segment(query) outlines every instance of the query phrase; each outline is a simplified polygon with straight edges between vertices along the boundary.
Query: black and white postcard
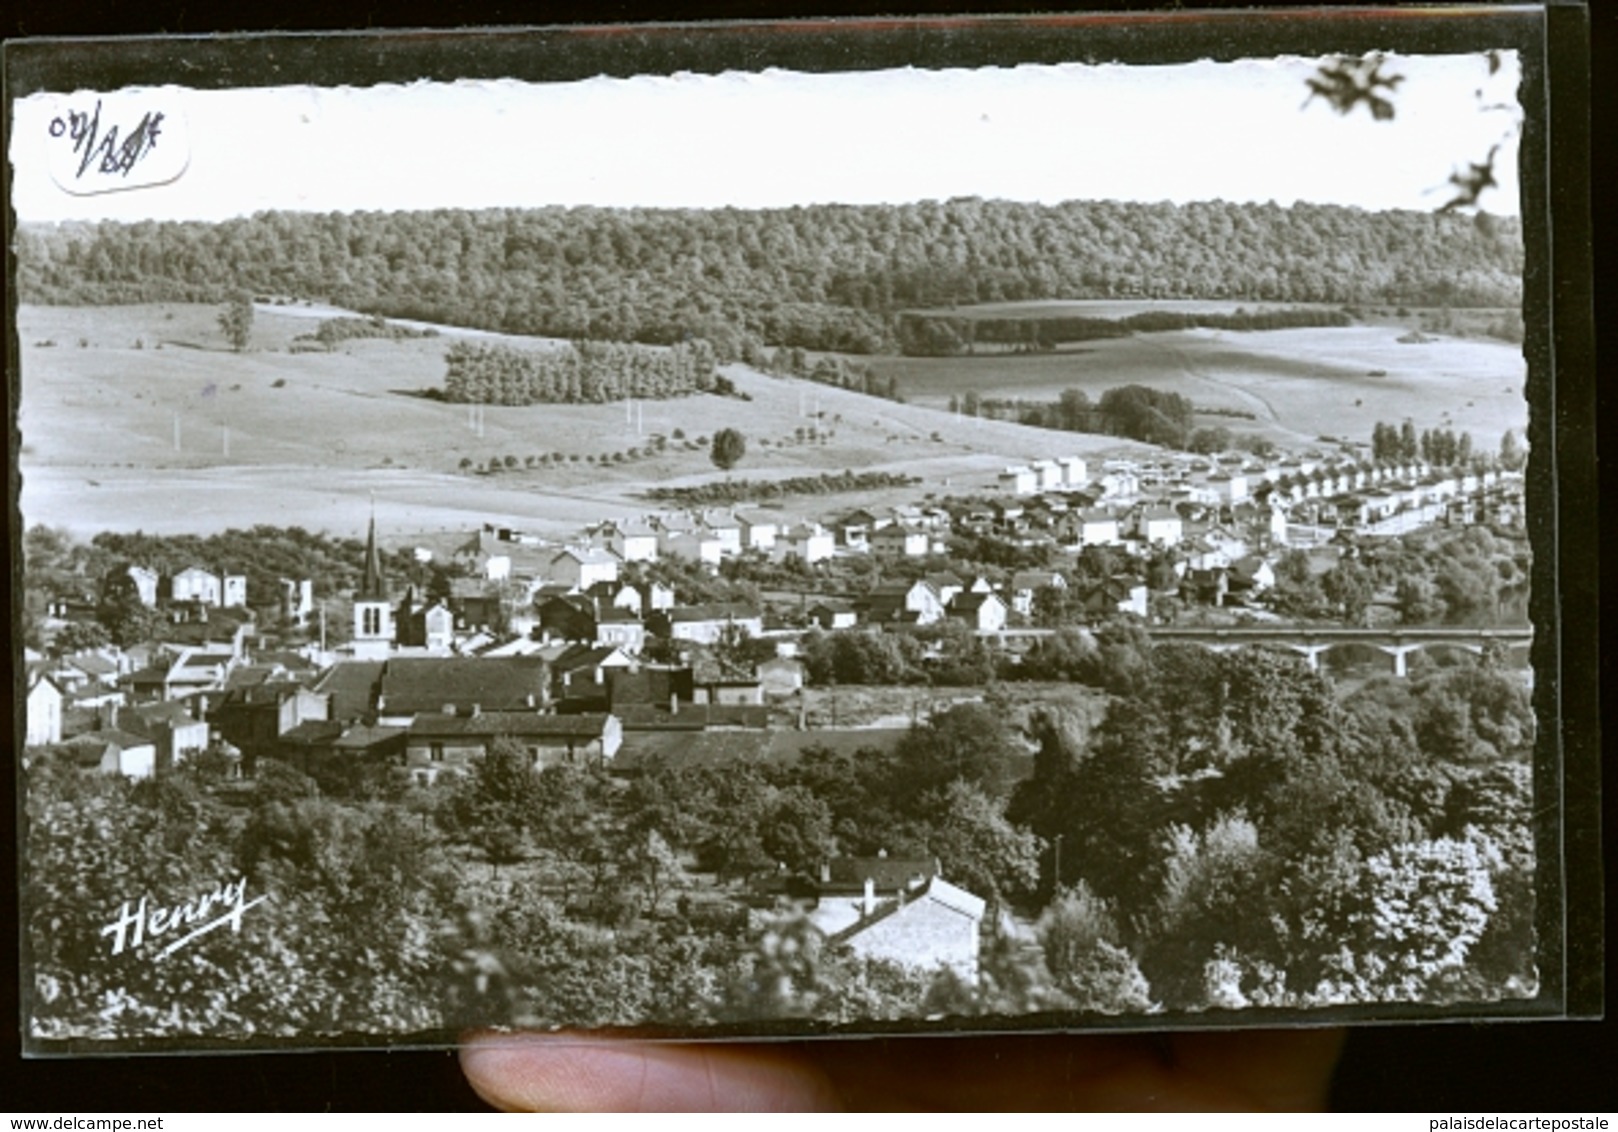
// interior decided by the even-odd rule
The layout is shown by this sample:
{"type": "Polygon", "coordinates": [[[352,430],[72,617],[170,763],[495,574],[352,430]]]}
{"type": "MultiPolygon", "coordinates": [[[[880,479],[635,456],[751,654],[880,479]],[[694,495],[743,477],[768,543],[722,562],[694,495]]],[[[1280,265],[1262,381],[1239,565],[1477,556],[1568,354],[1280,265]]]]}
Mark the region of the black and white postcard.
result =
{"type": "Polygon", "coordinates": [[[375,36],[334,40],[319,73],[229,78],[230,41],[57,44],[11,88],[15,636],[25,1045],[40,1054],[451,1041],[467,1027],[721,1036],[1565,1016],[1577,1007],[1568,966],[1562,691],[1571,687],[1556,599],[1564,562],[1547,261],[1546,59],[1533,8],[1432,23],[1265,43],[1244,57],[1177,46],[1191,21],[1142,19],[1127,41],[1078,17],[819,27],[732,26],[486,34],[522,68],[456,77],[417,35],[388,74],[341,70],[375,36]]]}

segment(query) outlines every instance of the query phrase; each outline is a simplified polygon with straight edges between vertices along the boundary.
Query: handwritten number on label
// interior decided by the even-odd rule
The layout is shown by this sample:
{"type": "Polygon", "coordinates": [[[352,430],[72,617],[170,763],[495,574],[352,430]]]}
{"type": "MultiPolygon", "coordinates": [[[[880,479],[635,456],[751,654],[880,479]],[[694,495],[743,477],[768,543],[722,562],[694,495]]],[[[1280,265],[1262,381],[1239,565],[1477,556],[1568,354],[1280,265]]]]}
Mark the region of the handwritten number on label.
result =
{"type": "Polygon", "coordinates": [[[48,127],[51,138],[67,137],[80,160],[75,176],[81,178],[94,166],[99,173],[127,176],[139,161],[156,147],[164,116],[162,112],[148,112],[120,141],[118,126],[112,126],[103,137],[100,125],[101,103],[98,99],[94,112],[69,111],[66,115],[53,117],[48,127]]]}

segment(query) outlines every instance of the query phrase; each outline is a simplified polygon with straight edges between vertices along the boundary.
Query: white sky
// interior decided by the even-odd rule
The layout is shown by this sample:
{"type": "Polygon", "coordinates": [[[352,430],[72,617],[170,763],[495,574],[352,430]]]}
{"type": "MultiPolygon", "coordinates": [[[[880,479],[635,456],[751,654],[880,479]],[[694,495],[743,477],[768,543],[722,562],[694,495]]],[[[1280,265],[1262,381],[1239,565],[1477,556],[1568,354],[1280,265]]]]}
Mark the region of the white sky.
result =
{"type": "Polygon", "coordinates": [[[166,184],[91,195],[69,194],[52,179],[47,162],[53,115],[85,98],[37,95],[13,104],[13,204],[21,221],[80,219],[220,219],[267,209],[332,211],[547,205],[765,207],[824,202],[897,202],[967,196],[1049,202],[1071,199],[1305,201],[1429,211],[1450,198],[1447,177],[1507,139],[1494,165],[1500,185],[1481,200],[1495,214],[1517,214],[1517,59],[1511,55],[1493,78],[1482,56],[1391,57],[1387,71],[1404,75],[1393,122],[1374,122],[1364,106],[1343,118],[1320,99],[1304,104],[1317,60],[1266,60],[1150,67],[1069,65],[964,70],[647,76],[540,85],[511,81],[356,88],[294,87],[207,92],[175,87],[153,88],[124,106],[154,106],[170,116],[158,150],[177,175],[166,184]],[[1483,109],[1503,101],[1510,112],[1483,109]]]}

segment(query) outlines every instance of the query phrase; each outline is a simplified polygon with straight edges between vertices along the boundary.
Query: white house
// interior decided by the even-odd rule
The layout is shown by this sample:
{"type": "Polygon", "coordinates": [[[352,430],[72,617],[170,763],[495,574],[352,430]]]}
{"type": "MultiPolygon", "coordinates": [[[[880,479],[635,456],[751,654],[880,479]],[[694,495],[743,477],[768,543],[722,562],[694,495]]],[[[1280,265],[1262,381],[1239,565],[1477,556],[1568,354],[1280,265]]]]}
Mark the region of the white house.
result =
{"type": "Polygon", "coordinates": [[[701,528],[719,541],[721,555],[727,557],[739,554],[743,548],[743,537],[741,525],[731,513],[718,510],[711,510],[704,513],[701,518],[701,528]]]}
{"type": "Polygon", "coordinates": [[[604,523],[597,527],[592,540],[599,548],[610,550],[625,562],[654,562],[658,556],[658,533],[648,524],[639,520],[621,520],[604,523]]]}
{"type": "Polygon", "coordinates": [[[1056,461],[1049,459],[1040,459],[1033,462],[1031,467],[1037,478],[1036,483],[1036,489],[1040,491],[1049,491],[1059,489],[1063,484],[1063,475],[1061,467],[1056,461]]]}
{"type": "Polygon", "coordinates": [[[170,577],[170,600],[177,603],[192,602],[217,607],[223,604],[223,589],[220,577],[198,567],[189,567],[170,577]]]}
{"type": "Polygon", "coordinates": [[[1111,513],[1101,509],[1090,509],[1082,512],[1079,517],[1079,536],[1078,543],[1082,547],[1113,545],[1121,541],[1117,517],[1111,513]]]}
{"type": "Polygon", "coordinates": [[[967,983],[977,983],[981,924],[987,906],[982,899],[933,875],[919,886],[879,902],[869,882],[854,923],[828,938],[833,945],[845,947],[859,958],[883,960],[925,972],[945,966],[967,983]]]}
{"type": "Polygon", "coordinates": [[[741,544],[743,549],[769,553],[774,547],[780,526],[777,522],[752,512],[736,512],[735,519],[741,532],[741,544]]]}
{"type": "Polygon", "coordinates": [[[1183,520],[1177,511],[1172,508],[1162,507],[1148,507],[1141,512],[1137,525],[1137,534],[1147,543],[1158,546],[1175,546],[1183,539],[1183,520]]]}
{"type": "Polygon", "coordinates": [[[833,558],[835,551],[835,540],[832,532],[817,524],[795,524],[780,535],[773,549],[772,558],[777,562],[794,557],[808,565],[833,558]]]}
{"type": "Polygon", "coordinates": [[[26,700],[26,727],[25,744],[30,745],[58,744],[62,738],[62,719],[65,696],[62,688],[47,674],[41,673],[34,677],[28,688],[26,700]]]}
{"type": "Polygon", "coordinates": [[[1007,466],[996,478],[1000,489],[1014,495],[1034,494],[1038,489],[1039,475],[1034,469],[1024,465],[1007,466]]]}
{"type": "Polygon", "coordinates": [[[1005,602],[995,593],[978,593],[968,591],[957,593],[948,604],[947,615],[965,622],[975,630],[985,632],[997,632],[1005,628],[1008,612],[1005,602]]]}
{"type": "Polygon", "coordinates": [[[869,548],[875,554],[892,557],[924,557],[929,553],[931,542],[927,531],[905,525],[893,524],[873,532],[868,539],[869,548]]]}

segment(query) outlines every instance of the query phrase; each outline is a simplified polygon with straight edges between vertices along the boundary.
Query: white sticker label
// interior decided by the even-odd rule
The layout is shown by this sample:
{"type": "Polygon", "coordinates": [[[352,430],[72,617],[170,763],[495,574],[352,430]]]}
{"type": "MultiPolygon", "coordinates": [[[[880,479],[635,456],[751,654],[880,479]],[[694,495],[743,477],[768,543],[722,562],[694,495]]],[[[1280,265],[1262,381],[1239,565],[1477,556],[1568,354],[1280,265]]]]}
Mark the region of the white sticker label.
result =
{"type": "Polygon", "coordinates": [[[60,188],[73,195],[90,195],[160,185],[175,181],[188,166],[190,151],[184,116],[161,92],[126,91],[108,94],[82,93],[56,99],[45,127],[43,140],[51,177],[60,188]]]}

